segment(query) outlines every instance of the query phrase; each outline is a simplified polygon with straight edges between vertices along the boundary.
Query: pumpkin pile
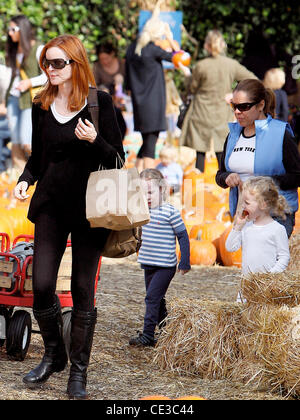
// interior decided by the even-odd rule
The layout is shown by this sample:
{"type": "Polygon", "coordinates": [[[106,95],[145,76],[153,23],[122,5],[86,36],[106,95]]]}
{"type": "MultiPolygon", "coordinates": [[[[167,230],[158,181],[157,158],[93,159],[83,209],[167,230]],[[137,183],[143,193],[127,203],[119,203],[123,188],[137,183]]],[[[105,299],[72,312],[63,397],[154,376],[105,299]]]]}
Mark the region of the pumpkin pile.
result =
{"type": "Polygon", "coordinates": [[[225,242],[232,228],[232,221],[229,212],[229,189],[224,190],[215,183],[215,175],[218,169],[218,163],[216,158],[211,157],[207,157],[205,161],[205,168],[202,174],[195,166],[194,161],[189,164],[184,170],[182,193],[182,210],[181,214],[190,238],[190,261],[191,265],[214,265],[216,262],[225,266],[241,266],[241,249],[236,252],[228,252],[225,247],[225,242]]]}
{"type": "MultiPolygon", "coordinates": [[[[0,219],[0,233],[7,233],[11,239],[12,239],[20,235],[34,235],[34,224],[30,222],[27,218],[28,209],[30,198],[23,202],[21,202],[13,197],[13,191],[19,174],[15,174],[12,169],[0,174],[0,207],[2,212],[2,216],[0,219]]],[[[35,189],[31,187],[28,191],[28,193],[31,197],[35,189]]]]}

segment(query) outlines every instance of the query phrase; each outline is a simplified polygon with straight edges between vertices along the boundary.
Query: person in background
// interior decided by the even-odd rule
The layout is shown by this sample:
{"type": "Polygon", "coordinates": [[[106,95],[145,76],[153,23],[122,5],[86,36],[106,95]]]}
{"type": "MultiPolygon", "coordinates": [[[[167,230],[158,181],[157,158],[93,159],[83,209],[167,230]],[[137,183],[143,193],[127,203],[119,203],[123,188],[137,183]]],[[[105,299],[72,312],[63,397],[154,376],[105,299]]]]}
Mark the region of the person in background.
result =
{"type": "Polygon", "coordinates": [[[205,153],[211,150],[215,152],[219,163],[221,158],[224,142],[227,132],[227,125],[233,118],[228,102],[228,94],[231,93],[233,83],[247,78],[257,78],[254,74],[249,71],[237,61],[225,55],[226,45],[222,34],[217,30],[210,30],[205,39],[204,47],[209,56],[197,62],[191,76],[189,69],[183,70],[187,78],[187,92],[193,95],[192,101],[185,117],[180,138],[180,144],[196,150],[196,168],[204,173],[205,153]]]}
{"type": "Polygon", "coordinates": [[[279,68],[274,68],[268,70],[265,74],[263,81],[265,87],[273,90],[275,94],[276,98],[276,102],[275,115],[277,119],[287,122],[289,114],[289,107],[287,94],[282,88],[285,84],[285,74],[283,70],[279,68]]]}
{"type": "Polygon", "coordinates": [[[118,57],[116,49],[111,42],[104,42],[106,43],[99,44],[96,48],[96,53],[98,60],[94,63],[93,67],[93,71],[97,87],[99,88],[100,85],[105,85],[109,90],[111,94],[115,91],[116,79],[120,81],[120,75],[124,81],[125,73],[125,60],[118,57]]]}
{"type": "Polygon", "coordinates": [[[300,158],[290,125],[285,122],[274,119],[275,109],[275,95],[273,91],[264,87],[262,81],[251,79],[247,79],[240,82],[233,91],[232,105],[237,122],[229,124],[229,133],[225,142],[220,167],[215,178],[218,185],[224,188],[230,188],[229,201],[230,212],[232,217],[235,215],[238,205],[240,192],[245,181],[252,176],[271,176],[279,187],[279,194],[285,197],[289,206],[289,211],[284,218],[273,217],[286,227],[288,238],[292,233],[295,222],[295,213],[298,209],[298,188],[300,184],[300,158]]]}
{"type": "Polygon", "coordinates": [[[12,144],[12,163],[14,167],[22,171],[31,153],[31,136],[32,132],[31,113],[32,102],[31,93],[32,88],[43,85],[47,79],[45,74],[43,74],[39,66],[39,57],[43,47],[34,37],[32,25],[26,16],[22,15],[18,15],[11,18],[7,31],[8,35],[6,45],[6,65],[11,68],[11,79],[7,95],[7,114],[12,144]]]}
{"type": "Polygon", "coordinates": [[[167,192],[168,186],[162,174],[156,169],[146,169],[140,174],[144,188],[146,192],[150,213],[150,222],[142,227],[142,244],[139,251],[138,260],[144,272],[146,295],[145,299],[146,307],[144,322],[143,332],[136,337],[132,337],[129,341],[129,345],[142,347],[155,345],[155,339],[154,337],[156,326],[162,327],[167,314],[165,295],[177,269],[176,242],[176,238],[178,239],[181,253],[180,261],[178,265],[178,270],[183,275],[191,269],[190,262],[190,249],[189,238],[183,221],[179,211],[165,201],[167,196],[167,192]]]}
{"type": "Polygon", "coordinates": [[[183,172],[181,166],[175,162],[176,156],[176,151],[174,147],[168,146],[164,146],[160,151],[159,155],[161,162],[155,168],[160,171],[164,177],[170,187],[171,193],[175,193],[179,192],[182,184],[183,176],[183,172]]]}
{"type": "Polygon", "coordinates": [[[34,297],[33,306],[33,313],[39,325],[45,348],[45,352],[40,364],[29,372],[22,380],[29,387],[34,387],[46,382],[53,373],[64,370],[68,360],[63,340],[62,319],[60,303],[55,291],[59,266],[70,234],[72,245],[72,265],[71,288],[73,307],[71,319],[70,370],[67,392],[70,399],[86,399],[87,372],[98,310],[94,307],[95,279],[101,252],[110,231],[102,228],[91,228],[86,218],[86,190],[90,172],[98,170],[100,165],[109,169],[116,167],[117,155],[124,161],[124,154],[120,132],[110,95],[104,92],[98,91],[99,113],[99,134],[95,129],[88,108],[87,99],[89,92],[89,86],[95,86],[95,81],[84,46],[77,37],[70,35],[63,35],[49,41],[42,50],[40,58],[40,66],[47,75],[48,82],[35,98],[32,110],[33,129],[32,142],[32,153],[14,190],[15,197],[20,200],[28,198],[27,189],[37,181],[36,187],[30,203],[28,217],[35,225],[34,251],[32,280],[34,297]]]}
{"type": "MultiPolygon", "coordinates": [[[[285,218],[288,211],[288,205],[285,198],[278,193],[278,189],[271,177],[258,176],[249,178],[244,182],[243,187],[241,208],[237,213],[234,221],[233,228],[228,235],[225,246],[229,252],[235,252],[242,246],[242,272],[244,276],[252,273],[265,272],[275,273],[284,271],[288,265],[290,257],[288,236],[285,228],[271,217],[275,215],[281,218],[285,218]]],[[[239,293],[238,300],[243,301],[240,291],[239,293]]]]}
{"type": "Polygon", "coordinates": [[[4,171],[7,167],[7,160],[10,156],[10,150],[6,147],[6,143],[10,140],[10,132],[7,119],[7,109],[5,105],[5,98],[7,90],[9,85],[11,69],[0,63],[0,172],[4,171]]]}

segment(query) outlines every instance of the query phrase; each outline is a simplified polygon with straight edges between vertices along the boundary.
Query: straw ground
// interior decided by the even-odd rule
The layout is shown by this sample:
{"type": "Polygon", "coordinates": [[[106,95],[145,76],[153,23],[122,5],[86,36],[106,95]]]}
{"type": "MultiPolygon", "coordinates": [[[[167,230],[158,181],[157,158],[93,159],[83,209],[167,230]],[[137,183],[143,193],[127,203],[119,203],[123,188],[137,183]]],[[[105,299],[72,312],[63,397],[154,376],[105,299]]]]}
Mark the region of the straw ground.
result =
{"type": "MultiPolygon", "coordinates": [[[[197,375],[162,371],[152,362],[156,351],[152,348],[138,349],[128,346],[128,339],[142,328],[144,309],[144,295],[143,272],[133,258],[117,261],[103,259],[97,295],[98,319],[88,377],[88,389],[92,400],[126,400],[137,399],[146,395],[161,394],[173,398],[185,395],[200,395],[208,399],[218,400],[281,399],[280,395],[261,389],[256,389],[250,384],[246,386],[242,382],[222,379],[202,379],[197,375]]],[[[39,363],[42,352],[41,336],[33,334],[27,356],[23,362],[9,361],[4,348],[0,348],[0,399],[42,400],[66,399],[66,385],[68,377],[68,369],[61,373],[53,375],[40,390],[26,390],[22,383],[22,376],[39,363]]],[[[199,299],[223,301],[225,309],[228,302],[234,302],[238,285],[240,271],[235,268],[217,267],[195,267],[184,276],[176,274],[167,294],[168,301],[174,298],[199,299]]],[[[225,342],[224,355],[230,359],[231,354],[225,342]]]]}

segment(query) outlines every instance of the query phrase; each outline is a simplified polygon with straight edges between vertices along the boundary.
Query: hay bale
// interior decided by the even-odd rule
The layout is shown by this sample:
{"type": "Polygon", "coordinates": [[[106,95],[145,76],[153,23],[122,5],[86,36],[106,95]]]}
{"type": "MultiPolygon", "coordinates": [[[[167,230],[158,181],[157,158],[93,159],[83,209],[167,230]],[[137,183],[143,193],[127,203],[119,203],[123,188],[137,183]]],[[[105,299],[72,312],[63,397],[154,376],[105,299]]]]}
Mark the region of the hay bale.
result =
{"type": "Polygon", "coordinates": [[[300,306],[292,308],[285,305],[278,307],[270,305],[258,306],[250,306],[242,312],[241,321],[244,327],[239,342],[239,346],[241,354],[241,359],[232,372],[232,379],[241,380],[247,383],[251,383],[259,388],[266,387],[273,391],[280,391],[285,390],[288,394],[300,395],[299,371],[300,367],[300,306]]]}
{"type": "Polygon", "coordinates": [[[255,273],[241,279],[241,289],[242,295],[246,300],[248,306],[260,304],[269,304],[277,306],[286,305],[293,307],[300,304],[300,273],[285,271],[280,273],[255,273]]]}
{"type": "Polygon", "coordinates": [[[294,234],[290,236],[289,242],[290,256],[290,260],[289,264],[287,268],[288,271],[299,272],[300,268],[300,261],[299,257],[300,253],[300,233],[298,234],[294,234]]]}
{"type": "Polygon", "coordinates": [[[285,305],[279,306],[267,305],[245,306],[235,303],[227,303],[215,301],[205,301],[194,299],[183,299],[175,298],[170,303],[170,309],[166,324],[155,349],[154,363],[162,369],[180,373],[196,374],[205,379],[229,379],[249,384],[258,388],[264,387],[274,391],[280,391],[284,390],[289,394],[300,395],[299,371],[300,367],[300,306],[292,308],[285,305]]]}
{"type": "Polygon", "coordinates": [[[237,360],[239,352],[236,339],[240,334],[239,328],[240,324],[240,305],[236,303],[226,303],[222,302],[175,298],[170,303],[170,311],[167,320],[167,325],[164,329],[161,335],[155,350],[154,363],[158,364],[162,369],[167,369],[181,373],[192,373],[201,375],[201,377],[211,379],[220,379],[228,376],[237,360]]]}

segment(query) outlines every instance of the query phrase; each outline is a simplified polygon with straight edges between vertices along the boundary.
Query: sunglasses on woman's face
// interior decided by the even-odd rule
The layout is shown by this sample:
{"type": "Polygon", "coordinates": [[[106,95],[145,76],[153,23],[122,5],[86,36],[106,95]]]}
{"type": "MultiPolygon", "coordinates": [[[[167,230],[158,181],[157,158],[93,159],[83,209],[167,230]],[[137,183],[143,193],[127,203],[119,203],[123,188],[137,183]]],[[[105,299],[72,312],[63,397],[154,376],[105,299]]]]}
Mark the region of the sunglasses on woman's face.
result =
{"type": "Polygon", "coordinates": [[[255,105],[259,103],[260,102],[244,103],[236,104],[232,102],[230,102],[230,105],[234,112],[237,108],[240,112],[248,111],[255,105]]]}
{"type": "Polygon", "coordinates": [[[49,59],[44,58],[42,63],[45,68],[47,68],[51,65],[54,69],[62,69],[67,65],[68,65],[75,61],[71,59],[69,60],[65,60],[61,58],[56,59],[52,59],[48,60],[49,59]]]}
{"type": "Polygon", "coordinates": [[[19,32],[20,30],[21,29],[17,26],[13,26],[15,27],[8,27],[7,31],[8,33],[11,32],[19,32]]]}

